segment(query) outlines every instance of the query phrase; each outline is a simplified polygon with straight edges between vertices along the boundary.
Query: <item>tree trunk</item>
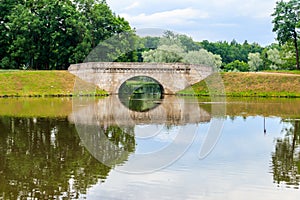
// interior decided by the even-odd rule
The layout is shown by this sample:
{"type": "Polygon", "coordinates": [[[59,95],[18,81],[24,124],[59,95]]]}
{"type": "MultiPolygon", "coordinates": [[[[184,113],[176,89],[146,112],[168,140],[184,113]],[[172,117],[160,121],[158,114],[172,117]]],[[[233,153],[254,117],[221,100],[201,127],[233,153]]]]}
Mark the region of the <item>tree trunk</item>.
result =
{"type": "Polygon", "coordinates": [[[300,70],[299,61],[299,53],[297,39],[297,33],[295,29],[294,34],[294,42],[296,54],[296,66],[297,70],[300,70]]]}

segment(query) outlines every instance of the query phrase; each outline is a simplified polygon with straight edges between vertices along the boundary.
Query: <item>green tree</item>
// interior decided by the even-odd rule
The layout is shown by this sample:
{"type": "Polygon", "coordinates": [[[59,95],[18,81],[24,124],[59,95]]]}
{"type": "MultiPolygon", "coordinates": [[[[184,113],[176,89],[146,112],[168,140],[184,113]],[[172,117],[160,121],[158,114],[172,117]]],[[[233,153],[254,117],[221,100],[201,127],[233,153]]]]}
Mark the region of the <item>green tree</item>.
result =
{"type": "Polygon", "coordinates": [[[200,45],[195,42],[191,37],[181,34],[176,36],[178,37],[178,38],[181,43],[185,48],[187,52],[190,51],[196,51],[200,50],[200,45]]]}
{"type": "Polygon", "coordinates": [[[264,50],[263,49],[259,44],[255,43],[249,44],[246,40],[243,44],[239,44],[236,40],[233,40],[229,43],[226,41],[210,42],[206,40],[200,42],[200,46],[208,51],[214,53],[212,54],[220,55],[222,58],[223,63],[222,65],[224,66],[236,60],[242,61],[244,62],[248,62],[248,54],[251,53],[260,53],[264,50]]]}
{"type": "Polygon", "coordinates": [[[139,58],[138,53],[139,53],[137,49],[142,48],[142,44],[139,43],[139,39],[137,35],[132,31],[127,31],[129,32],[124,32],[116,34],[113,36],[105,40],[100,42],[97,47],[94,48],[85,59],[84,62],[137,62],[139,58]]]}
{"type": "Polygon", "coordinates": [[[130,31],[131,29],[128,22],[123,18],[118,16],[115,16],[109,7],[105,2],[106,1],[101,1],[101,3],[94,4],[87,1],[87,3],[84,3],[83,8],[84,12],[83,12],[87,20],[86,23],[88,29],[91,36],[92,43],[91,47],[94,48],[99,44],[99,42],[107,39],[115,34],[117,34],[125,31],[126,32],[130,31]]]}
{"type": "Polygon", "coordinates": [[[77,31],[80,23],[76,24],[75,20],[79,18],[79,13],[74,6],[68,1],[43,0],[39,1],[29,1],[24,4],[16,5],[8,17],[9,21],[5,25],[10,28],[9,34],[11,38],[11,42],[8,47],[8,55],[15,63],[16,67],[19,67],[23,65],[38,69],[49,69],[56,66],[65,67],[64,65],[68,65],[68,59],[77,43],[77,39],[81,39],[77,35],[77,31]]]}
{"type": "Polygon", "coordinates": [[[0,68],[14,68],[29,67],[35,69],[66,69],[72,63],[82,62],[91,50],[99,44],[99,42],[122,32],[131,30],[128,22],[113,13],[105,1],[81,0],[41,0],[11,1],[3,0],[1,3],[0,30],[4,30],[0,35],[0,68]],[[4,11],[2,14],[2,7],[4,11]]]}
{"type": "Polygon", "coordinates": [[[270,62],[270,66],[269,67],[270,69],[274,69],[276,70],[281,69],[284,63],[284,62],[281,57],[280,52],[278,49],[274,48],[275,49],[271,49],[267,50],[266,55],[267,53],[267,58],[270,62]]]}
{"type": "Polygon", "coordinates": [[[218,68],[220,67],[222,63],[222,59],[221,56],[217,55],[214,54],[204,49],[200,49],[199,51],[191,51],[186,54],[184,58],[184,62],[194,64],[202,64],[204,65],[213,67],[218,68]]]}
{"type": "Polygon", "coordinates": [[[157,49],[158,47],[159,42],[160,38],[161,37],[153,37],[147,36],[141,39],[143,42],[145,48],[148,49],[157,49]]]}
{"type": "Polygon", "coordinates": [[[18,0],[1,0],[0,3],[0,68],[8,68],[10,67],[9,63],[11,62],[10,58],[6,55],[7,50],[8,52],[8,47],[10,40],[9,33],[8,35],[9,27],[5,26],[8,21],[8,17],[10,14],[10,13],[14,6],[19,5],[17,4],[22,4],[22,2],[18,0]]]}
{"type": "Polygon", "coordinates": [[[237,60],[236,60],[232,62],[226,65],[225,64],[224,71],[233,72],[245,72],[249,71],[249,65],[245,62],[237,60]]]}
{"type": "Polygon", "coordinates": [[[178,35],[171,31],[165,31],[163,36],[160,38],[159,42],[159,46],[166,45],[174,45],[174,44],[178,45],[182,45],[180,40],[178,39],[178,35]]]}
{"type": "Polygon", "coordinates": [[[142,54],[144,61],[145,62],[155,62],[159,63],[163,62],[168,63],[178,62],[182,62],[183,58],[185,53],[183,47],[176,44],[171,44],[173,45],[163,45],[159,46],[156,50],[152,50],[144,52],[142,54]]]}
{"type": "MultiPolygon", "coordinates": [[[[216,55],[204,49],[200,49],[200,45],[198,43],[194,42],[192,38],[185,35],[176,34],[171,31],[166,31],[162,37],[157,42],[157,38],[153,38],[153,40],[146,38],[146,41],[151,41],[155,41],[155,46],[157,43],[157,48],[148,50],[142,53],[143,59],[146,62],[182,62],[194,64],[201,64],[209,66],[220,67],[222,62],[222,58],[218,55],[216,55]]],[[[145,45],[145,46],[147,50],[147,46],[145,45]]]]}
{"type": "Polygon", "coordinates": [[[248,63],[250,72],[251,71],[256,71],[260,70],[263,64],[263,60],[260,57],[260,53],[249,53],[248,58],[248,63]]]}
{"type": "Polygon", "coordinates": [[[296,59],[296,54],[295,47],[292,41],[289,41],[282,45],[281,44],[281,49],[282,49],[280,53],[281,55],[281,57],[284,62],[284,67],[285,69],[294,70],[297,65],[296,59]]]}
{"type": "Polygon", "coordinates": [[[299,51],[298,47],[299,33],[299,29],[300,7],[299,0],[291,0],[287,2],[285,2],[282,0],[276,3],[275,12],[271,15],[275,18],[273,20],[274,28],[273,26],[273,31],[277,33],[277,39],[281,45],[286,43],[288,42],[292,42],[294,46],[295,50],[296,58],[296,68],[300,70],[299,61],[299,51]]]}
{"type": "Polygon", "coordinates": [[[166,31],[159,41],[158,46],[167,45],[173,45],[175,44],[182,47],[183,48],[185,52],[192,51],[196,51],[200,49],[200,46],[190,37],[186,35],[180,34],[175,34],[174,32],[170,31],[166,31]]]}

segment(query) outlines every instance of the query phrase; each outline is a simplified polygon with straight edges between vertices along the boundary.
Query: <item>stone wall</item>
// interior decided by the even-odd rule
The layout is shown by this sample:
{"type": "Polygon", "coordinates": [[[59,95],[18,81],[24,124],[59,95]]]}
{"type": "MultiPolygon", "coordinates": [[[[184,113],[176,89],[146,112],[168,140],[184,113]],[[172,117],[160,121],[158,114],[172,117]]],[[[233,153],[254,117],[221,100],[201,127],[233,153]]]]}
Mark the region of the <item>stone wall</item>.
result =
{"type": "Polygon", "coordinates": [[[96,62],[94,63],[88,63],[74,64],[69,67],[69,72],[75,75],[81,79],[87,82],[92,83],[103,89],[111,94],[117,94],[120,87],[125,81],[133,77],[140,76],[147,76],[152,78],[156,80],[163,86],[165,94],[174,94],[179,91],[204,79],[208,76],[213,72],[213,68],[205,66],[199,65],[194,65],[178,63],[140,63],[100,62],[96,62]]]}

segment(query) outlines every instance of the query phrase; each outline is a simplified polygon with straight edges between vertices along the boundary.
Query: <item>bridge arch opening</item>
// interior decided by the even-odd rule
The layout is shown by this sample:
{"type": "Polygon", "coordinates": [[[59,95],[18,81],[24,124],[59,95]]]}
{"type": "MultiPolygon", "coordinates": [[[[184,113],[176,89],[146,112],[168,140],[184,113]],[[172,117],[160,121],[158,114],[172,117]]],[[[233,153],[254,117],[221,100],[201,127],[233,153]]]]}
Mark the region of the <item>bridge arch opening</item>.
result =
{"type": "Polygon", "coordinates": [[[157,107],[161,102],[164,96],[164,89],[162,85],[156,80],[151,77],[147,76],[136,76],[129,79],[122,83],[118,91],[118,94],[119,98],[123,105],[124,105],[131,110],[141,112],[145,112],[153,109],[157,107]]]}

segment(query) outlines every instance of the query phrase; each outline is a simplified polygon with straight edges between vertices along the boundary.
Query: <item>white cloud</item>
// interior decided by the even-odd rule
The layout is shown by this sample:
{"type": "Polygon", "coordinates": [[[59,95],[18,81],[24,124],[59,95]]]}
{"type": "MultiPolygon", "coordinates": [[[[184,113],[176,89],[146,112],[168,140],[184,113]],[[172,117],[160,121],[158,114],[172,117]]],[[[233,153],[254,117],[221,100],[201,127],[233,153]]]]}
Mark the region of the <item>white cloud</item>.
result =
{"type": "Polygon", "coordinates": [[[142,13],[136,16],[125,13],[119,15],[123,17],[129,21],[133,24],[141,26],[142,25],[152,26],[169,25],[180,25],[188,23],[190,24],[195,22],[197,20],[201,19],[205,19],[209,17],[208,13],[203,11],[191,8],[187,8],[183,9],[178,9],[167,11],[159,12],[147,15],[148,14],[142,13]]]}
{"type": "Polygon", "coordinates": [[[213,23],[215,24],[210,24],[210,26],[215,27],[234,27],[238,25],[235,23],[213,23]]]}
{"type": "Polygon", "coordinates": [[[187,34],[198,39],[221,40],[236,39],[240,41],[248,40],[257,42],[264,45],[274,42],[274,36],[272,33],[271,14],[274,10],[275,4],[277,0],[250,0],[246,1],[242,0],[211,0],[207,1],[203,0],[163,0],[165,1],[157,0],[129,0],[125,1],[113,0],[107,0],[113,11],[120,15],[130,22],[131,26],[139,29],[152,27],[166,29],[187,34]]]}
{"type": "Polygon", "coordinates": [[[140,5],[140,3],[136,1],[137,2],[134,2],[128,6],[127,6],[122,10],[128,10],[126,11],[139,7],[140,5]]]}

